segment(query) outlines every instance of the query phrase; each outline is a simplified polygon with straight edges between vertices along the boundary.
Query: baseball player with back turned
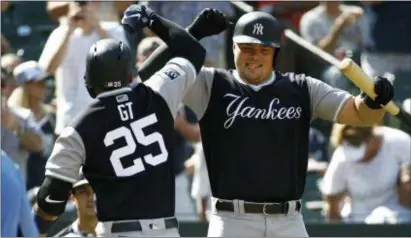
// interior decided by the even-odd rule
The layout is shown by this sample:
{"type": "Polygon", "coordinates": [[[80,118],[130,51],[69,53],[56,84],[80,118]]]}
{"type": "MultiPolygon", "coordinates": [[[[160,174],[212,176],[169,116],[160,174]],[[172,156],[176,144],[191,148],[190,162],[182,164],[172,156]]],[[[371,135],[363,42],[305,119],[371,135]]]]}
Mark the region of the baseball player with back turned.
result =
{"type": "MultiPolygon", "coordinates": [[[[259,237],[270,236],[285,237],[308,236],[301,213],[301,198],[304,190],[308,158],[308,142],[310,122],[315,118],[353,125],[371,125],[380,121],[384,114],[381,106],[389,102],[394,96],[393,86],[386,78],[377,77],[375,81],[375,93],[379,96],[374,100],[363,94],[355,97],[346,92],[329,86],[321,81],[303,74],[275,72],[275,60],[279,52],[282,30],[277,20],[269,14],[257,11],[243,15],[236,23],[233,38],[233,50],[236,69],[230,70],[203,67],[183,101],[188,106],[196,113],[199,120],[212,193],[212,212],[207,236],[240,236],[259,237]]],[[[163,51],[154,52],[154,60],[140,69],[140,75],[143,80],[158,68],[157,61],[163,62],[167,60],[168,50],[163,46],[163,51]]],[[[207,32],[189,30],[198,39],[207,36],[207,32]]]]}
{"type": "Polygon", "coordinates": [[[46,164],[46,178],[39,190],[35,207],[35,219],[42,234],[46,234],[52,224],[63,211],[72,188],[78,177],[80,166],[96,195],[97,216],[100,221],[96,228],[96,236],[179,236],[178,223],[174,215],[175,202],[173,161],[167,156],[172,153],[172,138],[174,127],[174,118],[187,88],[191,86],[204,61],[205,51],[198,41],[189,34],[181,27],[159,16],[147,8],[133,5],[126,10],[122,22],[127,30],[148,27],[173,49],[173,57],[166,65],[143,84],[138,84],[132,88],[127,86],[131,78],[131,51],[121,42],[111,39],[100,40],[91,47],[87,59],[85,82],[88,92],[95,100],[67,127],[63,130],[56,142],[51,156],[46,164]]]}

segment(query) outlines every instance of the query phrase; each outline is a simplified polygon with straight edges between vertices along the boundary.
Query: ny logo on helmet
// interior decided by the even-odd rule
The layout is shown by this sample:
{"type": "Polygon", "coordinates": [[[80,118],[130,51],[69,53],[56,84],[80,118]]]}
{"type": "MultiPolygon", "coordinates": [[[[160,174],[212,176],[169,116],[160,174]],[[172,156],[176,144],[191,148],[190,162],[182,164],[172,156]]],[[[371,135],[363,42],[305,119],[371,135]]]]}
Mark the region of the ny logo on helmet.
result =
{"type": "Polygon", "coordinates": [[[254,23],[253,34],[256,35],[263,35],[263,28],[264,28],[262,24],[258,23],[256,23],[255,25],[254,23]]]}

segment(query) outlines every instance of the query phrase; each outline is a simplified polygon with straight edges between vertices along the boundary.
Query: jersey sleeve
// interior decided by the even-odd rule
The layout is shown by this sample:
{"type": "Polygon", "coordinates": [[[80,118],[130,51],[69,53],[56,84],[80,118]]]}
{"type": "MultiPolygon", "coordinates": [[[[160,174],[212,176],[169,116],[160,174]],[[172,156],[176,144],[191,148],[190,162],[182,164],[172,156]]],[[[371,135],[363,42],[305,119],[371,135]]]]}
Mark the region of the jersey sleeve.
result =
{"type": "Polygon", "coordinates": [[[180,108],[181,101],[186,93],[193,83],[196,77],[196,71],[192,63],[186,59],[178,57],[176,57],[167,62],[165,66],[146,81],[143,83],[148,86],[153,90],[159,93],[164,99],[166,101],[173,116],[175,119],[176,114],[180,108]]]}
{"type": "Polygon", "coordinates": [[[310,77],[306,77],[310,96],[311,113],[313,119],[318,118],[330,121],[336,122],[338,118],[338,114],[348,100],[348,99],[352,97],[349,93],[340,89],[331,87],[331,86],[317,79],[310,77]]]}
{"type": "Polygon", "coordinates": [[[192,86],[183,99],[183,103],[189,107],[194,111],[199,121],[202,118],[207,108],[211,95],[211,89],[213,84],[215,69],[210,67],[203,67],[197,76],[196,80],[192,86]]]}
{"type": "Polygon", "coordinates": [[[75,183],[78,179],[80,167],[85,163],[85,149],[83,141],[81,137],[77,131],[72,127],[65,127],[61,133],[55,144],[51,155],[47,162],[46,167],[46,176],[52,177],[71,183],[75,183]]]}

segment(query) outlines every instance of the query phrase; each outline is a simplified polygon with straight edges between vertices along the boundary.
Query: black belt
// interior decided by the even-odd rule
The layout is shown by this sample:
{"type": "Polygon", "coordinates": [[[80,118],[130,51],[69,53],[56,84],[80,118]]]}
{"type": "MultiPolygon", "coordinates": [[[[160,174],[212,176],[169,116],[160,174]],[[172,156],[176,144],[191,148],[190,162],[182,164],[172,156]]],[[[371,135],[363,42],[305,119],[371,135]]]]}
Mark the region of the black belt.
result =
{"type": "MultiPolygon", "coordinates": [[[[140,221],[135,221],[115,222],[112,224],[111,231],[113,233],[129,232],[138,231],[142,231],[142,227],[140,221]]],[[[165,229],[176,228],[178,227],[178,222],[176,218],[166,218],[168,219],[164,219],[165,225],[165,229]]],[[[155,229],[155,224],[150,224],[150,229],[155,229]]]]}
{"type": "MultiPolygon", "coordinates": [[[[267,215],[282,214],[287,214],[289,209],[289,202],[285,202],[281,203],[244,203],[244,212],[247,213],[254,213],[267,215]]],[[[225,211],[234,212],[234,205],[232,201],[226,201],[218,200],[215,206],[218,211],[225,211]]],[[[298,213],[301,209],[301,203],[300,201],[296,201],[296,207],[295,209],[298,213]]]]}

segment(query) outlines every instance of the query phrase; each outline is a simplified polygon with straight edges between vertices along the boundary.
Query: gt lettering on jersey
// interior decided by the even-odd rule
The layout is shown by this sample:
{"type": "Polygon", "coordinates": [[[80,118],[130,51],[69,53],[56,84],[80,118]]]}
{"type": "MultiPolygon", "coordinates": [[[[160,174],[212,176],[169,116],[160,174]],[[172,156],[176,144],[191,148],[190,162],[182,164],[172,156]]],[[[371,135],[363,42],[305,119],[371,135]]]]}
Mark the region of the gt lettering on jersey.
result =
{"type": "Polygon", "coordinates": [[[126,102],[128,103],[120,104],[117,107],[121,120],[124,121],[133,120],[134,118],[132,107],[133,102],[126,102]]]}

